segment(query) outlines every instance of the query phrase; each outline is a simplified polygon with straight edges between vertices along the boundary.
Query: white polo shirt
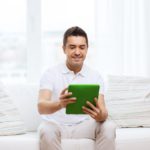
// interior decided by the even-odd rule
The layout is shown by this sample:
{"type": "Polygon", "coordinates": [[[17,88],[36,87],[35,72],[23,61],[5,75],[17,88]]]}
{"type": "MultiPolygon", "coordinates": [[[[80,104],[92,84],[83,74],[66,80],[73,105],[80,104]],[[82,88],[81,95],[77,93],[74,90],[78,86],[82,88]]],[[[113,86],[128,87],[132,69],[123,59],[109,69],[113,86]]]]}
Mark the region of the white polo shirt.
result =
{"type": "MultiPolygon", "coordinates": [[[[64,88],[68,87],[69,84],[99,84],[100,86],[100,94],[104,94],[104,84],[102,79],[100,75],[97,71],[92,70],[84,64],[81,70],[81,71],[76,74],[74,74],[74,72],[68,69],[65,63],[64,64],[60,64],[52,68],[47,70],[43,75],[40,81],[40,89],[46,89],[51,91],[52,93],[52,101],[58,101],[61,92],[64,88]]],[[[87,115],[71,115],[66,114],[66,112],[65,108],[62,109],[52,114],[46,115],[41,115],[44,120],[49,121],[53,121],[56,123],[66,125],[73,125],[78,124],[89,118],[89,116],[87,115]]]]}

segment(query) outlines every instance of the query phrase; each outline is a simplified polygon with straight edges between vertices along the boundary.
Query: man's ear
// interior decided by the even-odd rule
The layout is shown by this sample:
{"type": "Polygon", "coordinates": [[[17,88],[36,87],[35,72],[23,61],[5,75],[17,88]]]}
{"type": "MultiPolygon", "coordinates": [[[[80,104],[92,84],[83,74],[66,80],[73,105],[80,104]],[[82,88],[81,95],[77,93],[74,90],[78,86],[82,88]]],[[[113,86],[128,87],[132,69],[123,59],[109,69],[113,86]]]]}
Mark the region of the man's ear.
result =
{"type": "Polygon", "coordinates": [[[65,46],[63,44],[62,48],[64,52],[65,53],[66,53],[65,50],[65,46]]]}

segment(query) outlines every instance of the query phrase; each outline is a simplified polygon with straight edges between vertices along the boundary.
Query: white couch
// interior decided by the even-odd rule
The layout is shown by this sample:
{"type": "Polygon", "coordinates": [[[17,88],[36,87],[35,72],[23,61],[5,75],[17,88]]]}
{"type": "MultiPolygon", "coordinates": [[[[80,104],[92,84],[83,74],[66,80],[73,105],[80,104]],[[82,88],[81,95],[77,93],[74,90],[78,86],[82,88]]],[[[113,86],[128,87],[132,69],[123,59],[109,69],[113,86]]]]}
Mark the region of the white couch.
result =
{"type": "MultiPolygon", "coordinates": [[[[40,117],[37,111],[37,101],[38,87],[37,85],[27,84],[8,84],[10,85],[6,85],[6,88],[9,93],[17,106],[25,123],[28,132],[26,134],[11,136],[0,136],[0,150],[39,150],[39,140],[38,135],[36,130],[40,123],[41,122],[40,117]]],[[[117,129],[116,134],[116,150],[150,150],[150,128],[120,128],[122,129],[117,129]]],[[[63,138],[62,143],[63,150],[94,150],[94,141],[89,139],[82,139],[78,140],[74,139],[64,139],[63,138]]]]}

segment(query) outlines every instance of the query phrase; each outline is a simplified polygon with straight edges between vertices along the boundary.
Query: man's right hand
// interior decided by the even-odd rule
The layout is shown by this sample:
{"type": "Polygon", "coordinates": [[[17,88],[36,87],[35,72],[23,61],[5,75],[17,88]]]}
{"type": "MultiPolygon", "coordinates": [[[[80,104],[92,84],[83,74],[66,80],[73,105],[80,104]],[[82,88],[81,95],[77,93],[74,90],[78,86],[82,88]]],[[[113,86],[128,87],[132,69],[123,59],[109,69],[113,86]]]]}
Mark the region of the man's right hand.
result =
{"type": "Polygon", "coordinates": [[[59,98],[60,102],[59,100],[61,108],[63,108],[67,106],[67,105],[71,103],[75,103],[76,102],[76,98],[74,97],[69,97],[73,94],[70,92],[69,93],[66,87],[63,91],[62,89],[62,91],[59,98]]]}

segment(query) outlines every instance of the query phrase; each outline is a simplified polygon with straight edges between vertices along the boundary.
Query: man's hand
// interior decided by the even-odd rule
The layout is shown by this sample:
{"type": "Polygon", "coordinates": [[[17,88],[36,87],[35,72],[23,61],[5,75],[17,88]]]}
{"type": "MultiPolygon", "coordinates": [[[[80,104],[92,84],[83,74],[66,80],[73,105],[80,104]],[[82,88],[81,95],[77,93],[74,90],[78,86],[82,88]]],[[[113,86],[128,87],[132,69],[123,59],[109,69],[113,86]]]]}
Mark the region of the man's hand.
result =
{"type": "Polygon", "coordinates": [[[75,103],[76,102],[76,98],[75,97],[69,98],[72,94],[70,91],[69,94],[66,87],[61,93],[59,98],[60,102],[59,100],[61,108],[63,108],[67,106],[67,105],[71,103],[75,103]]]}
{"type": "Polygon", "coordinates": [[[94,100],[96,104],[96,106],[95,106],[91,103],[88,101],[87,100],[87,105],[91,108],[88,108],[84,106],[82,108],[84,113],[88,114],[94,119],[97,121],[103,121],[103,116],[102,111],[99,106],[98,103],[98,99],[96,98],[94,98],[94,100]]]}

